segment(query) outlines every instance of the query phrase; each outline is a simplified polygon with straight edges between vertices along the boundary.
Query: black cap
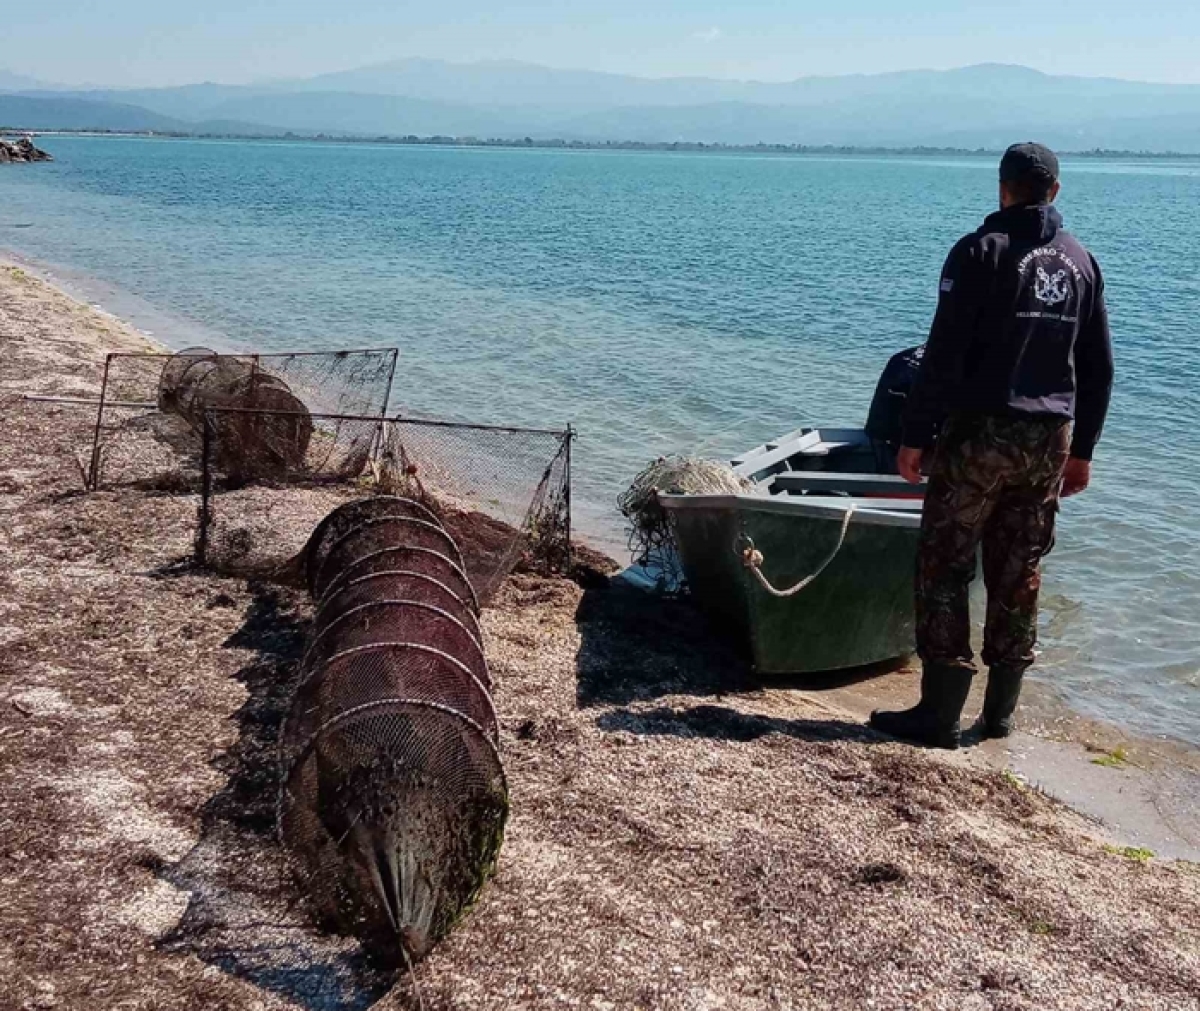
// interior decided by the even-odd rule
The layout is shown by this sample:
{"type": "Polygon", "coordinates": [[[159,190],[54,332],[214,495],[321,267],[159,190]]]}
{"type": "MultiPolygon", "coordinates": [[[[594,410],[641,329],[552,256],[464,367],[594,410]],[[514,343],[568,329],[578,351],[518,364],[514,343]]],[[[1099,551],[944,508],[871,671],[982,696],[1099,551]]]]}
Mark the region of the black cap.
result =
{"type": "Polygon", "coordinates": [[[1033,142],[1027,142],[1010,146],[1000,162],[1000,182],[1018,182],[1026,180],[1037,180],[1052,183],[1059,179],[1059,162],[1057,156],[1046,146],[1033,142]]]}

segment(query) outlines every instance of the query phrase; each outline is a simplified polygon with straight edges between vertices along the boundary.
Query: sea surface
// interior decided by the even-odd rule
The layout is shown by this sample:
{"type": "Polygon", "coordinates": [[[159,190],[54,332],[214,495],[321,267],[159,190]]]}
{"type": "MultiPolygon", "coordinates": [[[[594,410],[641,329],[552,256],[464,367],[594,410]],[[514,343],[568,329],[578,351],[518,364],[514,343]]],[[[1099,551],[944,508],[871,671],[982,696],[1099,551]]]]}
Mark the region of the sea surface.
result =
{"type": "MultiPolygon", "coordinates": [[[[605,544],[621,542],[615,498],[648,459],[673,451],[724,458],[805,423],[862,424],[879,370],[892,352],[923,340],[935,303],[939,268],[950,245],[995,207],[995,167],[991,158],[846,157],[474,149],[297,143],[46,137],[54,164],[0,168],[0,248],[51,267],[56,277],[176,347],[202,342],[280,350],[397,345],[403,352],[392,406],[462,420],[577,427],[576,521],[605,544]]],[[[1040,679],[1056,687],[1071,706],[1137,731],[1200,744],[1200,162],[1067,160],[1060,209],[1105,269],[1120,375],[1091,491],[1064,504],[1058,547],[1047,565],[1040,679]]]]}

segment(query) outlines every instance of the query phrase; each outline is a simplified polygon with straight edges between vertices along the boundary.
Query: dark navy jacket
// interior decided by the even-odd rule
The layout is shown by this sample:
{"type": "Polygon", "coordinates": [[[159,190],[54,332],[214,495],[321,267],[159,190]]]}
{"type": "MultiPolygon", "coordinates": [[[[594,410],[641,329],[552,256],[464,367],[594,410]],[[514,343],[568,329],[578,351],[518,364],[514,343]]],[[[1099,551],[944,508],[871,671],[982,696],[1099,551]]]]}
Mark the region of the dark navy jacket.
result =
{"type": "Polygon", "coordinates": [[[951,414],[1066,418],[1075,422],[1071,454],[1089,460],[1102,429],[1109,404],[1113,377],[1112,347],[1100,268],[1080,242],[1062,228],[1062,217],[1053,206],[1039,205],[1008,208],[988,217],[981,228],[958,242],[949,255],[941,277],[939,304],[916,383],[905,408],[904,445],[916,448],[930,448],[944,419],[951,414]]]}
{"type": "Polygon", "coordinates": [[[908,396],[916,380],[924,353],[924,345],[902,350],[891,356],[878,381],[865,426],[865,432],[874,441],[888,445],[894,450],[899,449],[903,435],[903,419],[908,396]]]}

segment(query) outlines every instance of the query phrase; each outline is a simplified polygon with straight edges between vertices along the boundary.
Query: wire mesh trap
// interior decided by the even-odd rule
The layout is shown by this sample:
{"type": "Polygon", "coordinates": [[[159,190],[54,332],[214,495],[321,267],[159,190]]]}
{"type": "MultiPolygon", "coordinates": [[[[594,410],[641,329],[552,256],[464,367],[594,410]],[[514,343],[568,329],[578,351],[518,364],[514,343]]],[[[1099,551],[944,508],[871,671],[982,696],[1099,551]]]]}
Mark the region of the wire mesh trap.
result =
{"type": "Polygon", "coordinates": [[[542,571],[566,571],[570,564],[570,474],[573,431],[476,425],[412,418],[392,418],[381,441],[380,466],[393,492],[423,503],[436,514],[457,543],[480,601],[487,602],[516,564],[523,561],[542,571]]]}
{"type": "Polygon", "coordinates": [[[159,378],[157,404],[158,409],[165,413],[180,413],[177,403],[183,377],[198,360],[213,359],[218,357],[218,352],[206,347],[193,346],[176,353],[163,365],[159,378]]]}
{"type": "Polygon", "coordinates": [[[456,541],[436,519],[432,522],[409,515],[374,515],[363,519],[332,543],[318,569],[310,588],[314,597],[320,599],[338,575],[362,558],[387,547],[399,545],[425,548],[446,556],[462,569],[465,565],[456,541]]]}
{"type": "Polygon", "coordinates": [[[406,642],[381,642],[337,653],[300,680],[280,734],[280,758],[283,768],[288,768],[319,729],[321,720],[331,718],[381,698],[401,697],[444,705],[466,716],[478,724],[493,742],[499,742],[499,725],[488,689],[465,664],[437,648],[406,642]]]}
{"type": "Polygon", "coordinates": [[[318,603],[343,589],[346,585],[376,574],[400,571],[428,576],[446,587],[478,615],[480,607],[469,579],[460,564],[436,550],[417,546],[401,545],[377,550],[364,555],[346,567],[328,584],[318,603]]]}
{"type": "MultiPolygon", "coordinates": [[[[486,602],[518,563],[543,572],[566,571],[570,565],[570,472],[573,431],[484,425],[423,418],[385,418],[397,361],[395,348],[273,354],[227,354],[196,346],[174,355],[123,353],[108,354],[86,470],[87,486],[122,485],[202,495],[195,540],[195,560],[202,566],[237,575],[317,580],[325,554],[340,538],[321,536],[322,551],[310,552],[308,572],[293,571],[311,526],[340,503],[368,497],[411,499],[405,514],[442,527],[454,538],[460,553],[441,550],[466,572],[476,602],[486,602]]],[[[381,506],[364,507],[363,518],[380,515],[381,506]]],[[[355,525],[353,514],[338,521],[355,525]]]]}
{"type": "Polygon", "coordinates": [[[279,744],[282,777],[277,830],[295,877],[324,927],[357,937],[376,959],[390,965],[422,957],[471,906],[496,865],[508,809],[508,797],[496,744],[498,728],[475,599],[455,542],[427,507],[402,497],[384,496],[342,504],[319,522],[307,542],[303,561],[319,606],[279,744]]]}
{"type": "Polygon", "coordinates": [[[313,429],[302,459],[299,452],[305,436],[289,426],[299,415],[289,412],[209,406],[202,455],[202,503],[196,540],[197,562],[228,573],[303,579],[317,598],[327,591],[331,572],[346,568],[348,552],[371,553],[373,537],[384,548],[401,543],[427,547],[451,558],[468,575],[476,602],[487,602],[518,562],[542,572],[565,571],[570,565],[570,449],[573,432],[507,428],[436,421],[308,414],[313,429]],[[428,524],[425,538],[396,539],[389,525],[406,522],[428,524]],[[328,515],[335,505],[360,498],[355,508],[328,515]],[[313,531],[318,518],[325,516],[327,527],[313,531]]]}
{"type": "Polygon", "coordinates": [[[320,412],[384,417],[397,358],[396,349],[382,349],[274,354],[219,354],[207,348],[190,348],[176,355],[119,353],[107,355],[86,480],[90,489],[110,484],[152,485],[198,483],[204,411],[213,406],[278,412],[274,421],[265,427],[259,418],[229,418],[213,451],[230,468],[251,477],[289,467],[310,454],[309,442],[318,432],[304,416],[320,412]]]}
{"type": "Polygon", "coordinates": [[[476,634],[453,615],[433,605],[419,601],[382,599],[359,605],[325,621],[319,634],[313,638],[301,664],[302,672],[312,671],[338,652],[378,642],[409,642],[441,648],[467,666],[484,685],[490,687],[490,678],[482,646],[476,634]]]}
{"type": "MultiPolygon", "coordinates": [[[[195,556],[197,563],[226,573],[303,581],[304,549],[319,521],[326,519],[337,506],[359,501],[373,488],[372,457],[383,426],[379,417],[306,415],[313,427],[303,459],[289,451],[294,413],[209,407],[205,412],[202,457],[201,499],[196,536],[195,556]],[[252,459],[265,462],[251,474],[237,459],[252,459]]],[[[436,543],[446,551],[445,534],[436,543]]]]}
{"type": "Polygon", "coordinates": [[[400,964],[405,953],[413,961],[425,955],[473,906],[497,862],[508,812],[507,784],[497,750],[479,725],[450,708],[415,700],[383,699],[341,714],[324,723],[288,770],[280,796],[278,822],[282,845],[322,927],[358,937],[368,952],[384,964],[400,964]]]}
{"type": "Polygon", "coordinates": [[[483,637],[477,614],[468,601],[442,582],[423,573],[399,570],[375,573],[341,584],[335,593],[327,595],[320,604],[313,625],[313,635],[318,637],[328,624],[354,608],[380,600],[414,600],[433,605],[455,617],[482,645],[483,637]]]}
{"type": "Polygon", "coordinates": [[[305,548],[305,567],[307,582],[311,592],[319,596],[315,588],[316,580],[323,564],[333,546],[365,520],[393,516],[407,516],[441,526],[440,522],[433,512],[420,503],[393,495],[377,495],[373,497],[356,500],[331,512],[317,525],[305,548]]]}

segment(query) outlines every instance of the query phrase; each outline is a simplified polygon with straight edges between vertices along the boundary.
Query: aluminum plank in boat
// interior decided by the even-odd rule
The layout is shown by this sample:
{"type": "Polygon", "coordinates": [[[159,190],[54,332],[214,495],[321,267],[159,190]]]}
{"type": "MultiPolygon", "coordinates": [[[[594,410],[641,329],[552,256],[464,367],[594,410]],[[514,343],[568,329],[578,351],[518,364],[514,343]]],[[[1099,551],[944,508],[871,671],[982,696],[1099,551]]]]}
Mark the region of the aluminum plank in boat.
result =
{"type": "Polygon", "coordinates": [[[777,492],[820,492],[843,491],[862,496],[904,497],[906,492],[917,496],[924,492],[924,484],[917,486],[911,485],[898,475],[870,475],[827,472],[789,472],[776,475],[772,482],[772,491],[777,492]]]}
{"type": "Polygon", "coordinates": [[[785,463],[793,456],[817,445],[821,440],[820,433],[812,429],[797,430],[776,440],[764,444],[731,461],[732,468],[738,475],[752,480],[773,468],[785,463]]]}

